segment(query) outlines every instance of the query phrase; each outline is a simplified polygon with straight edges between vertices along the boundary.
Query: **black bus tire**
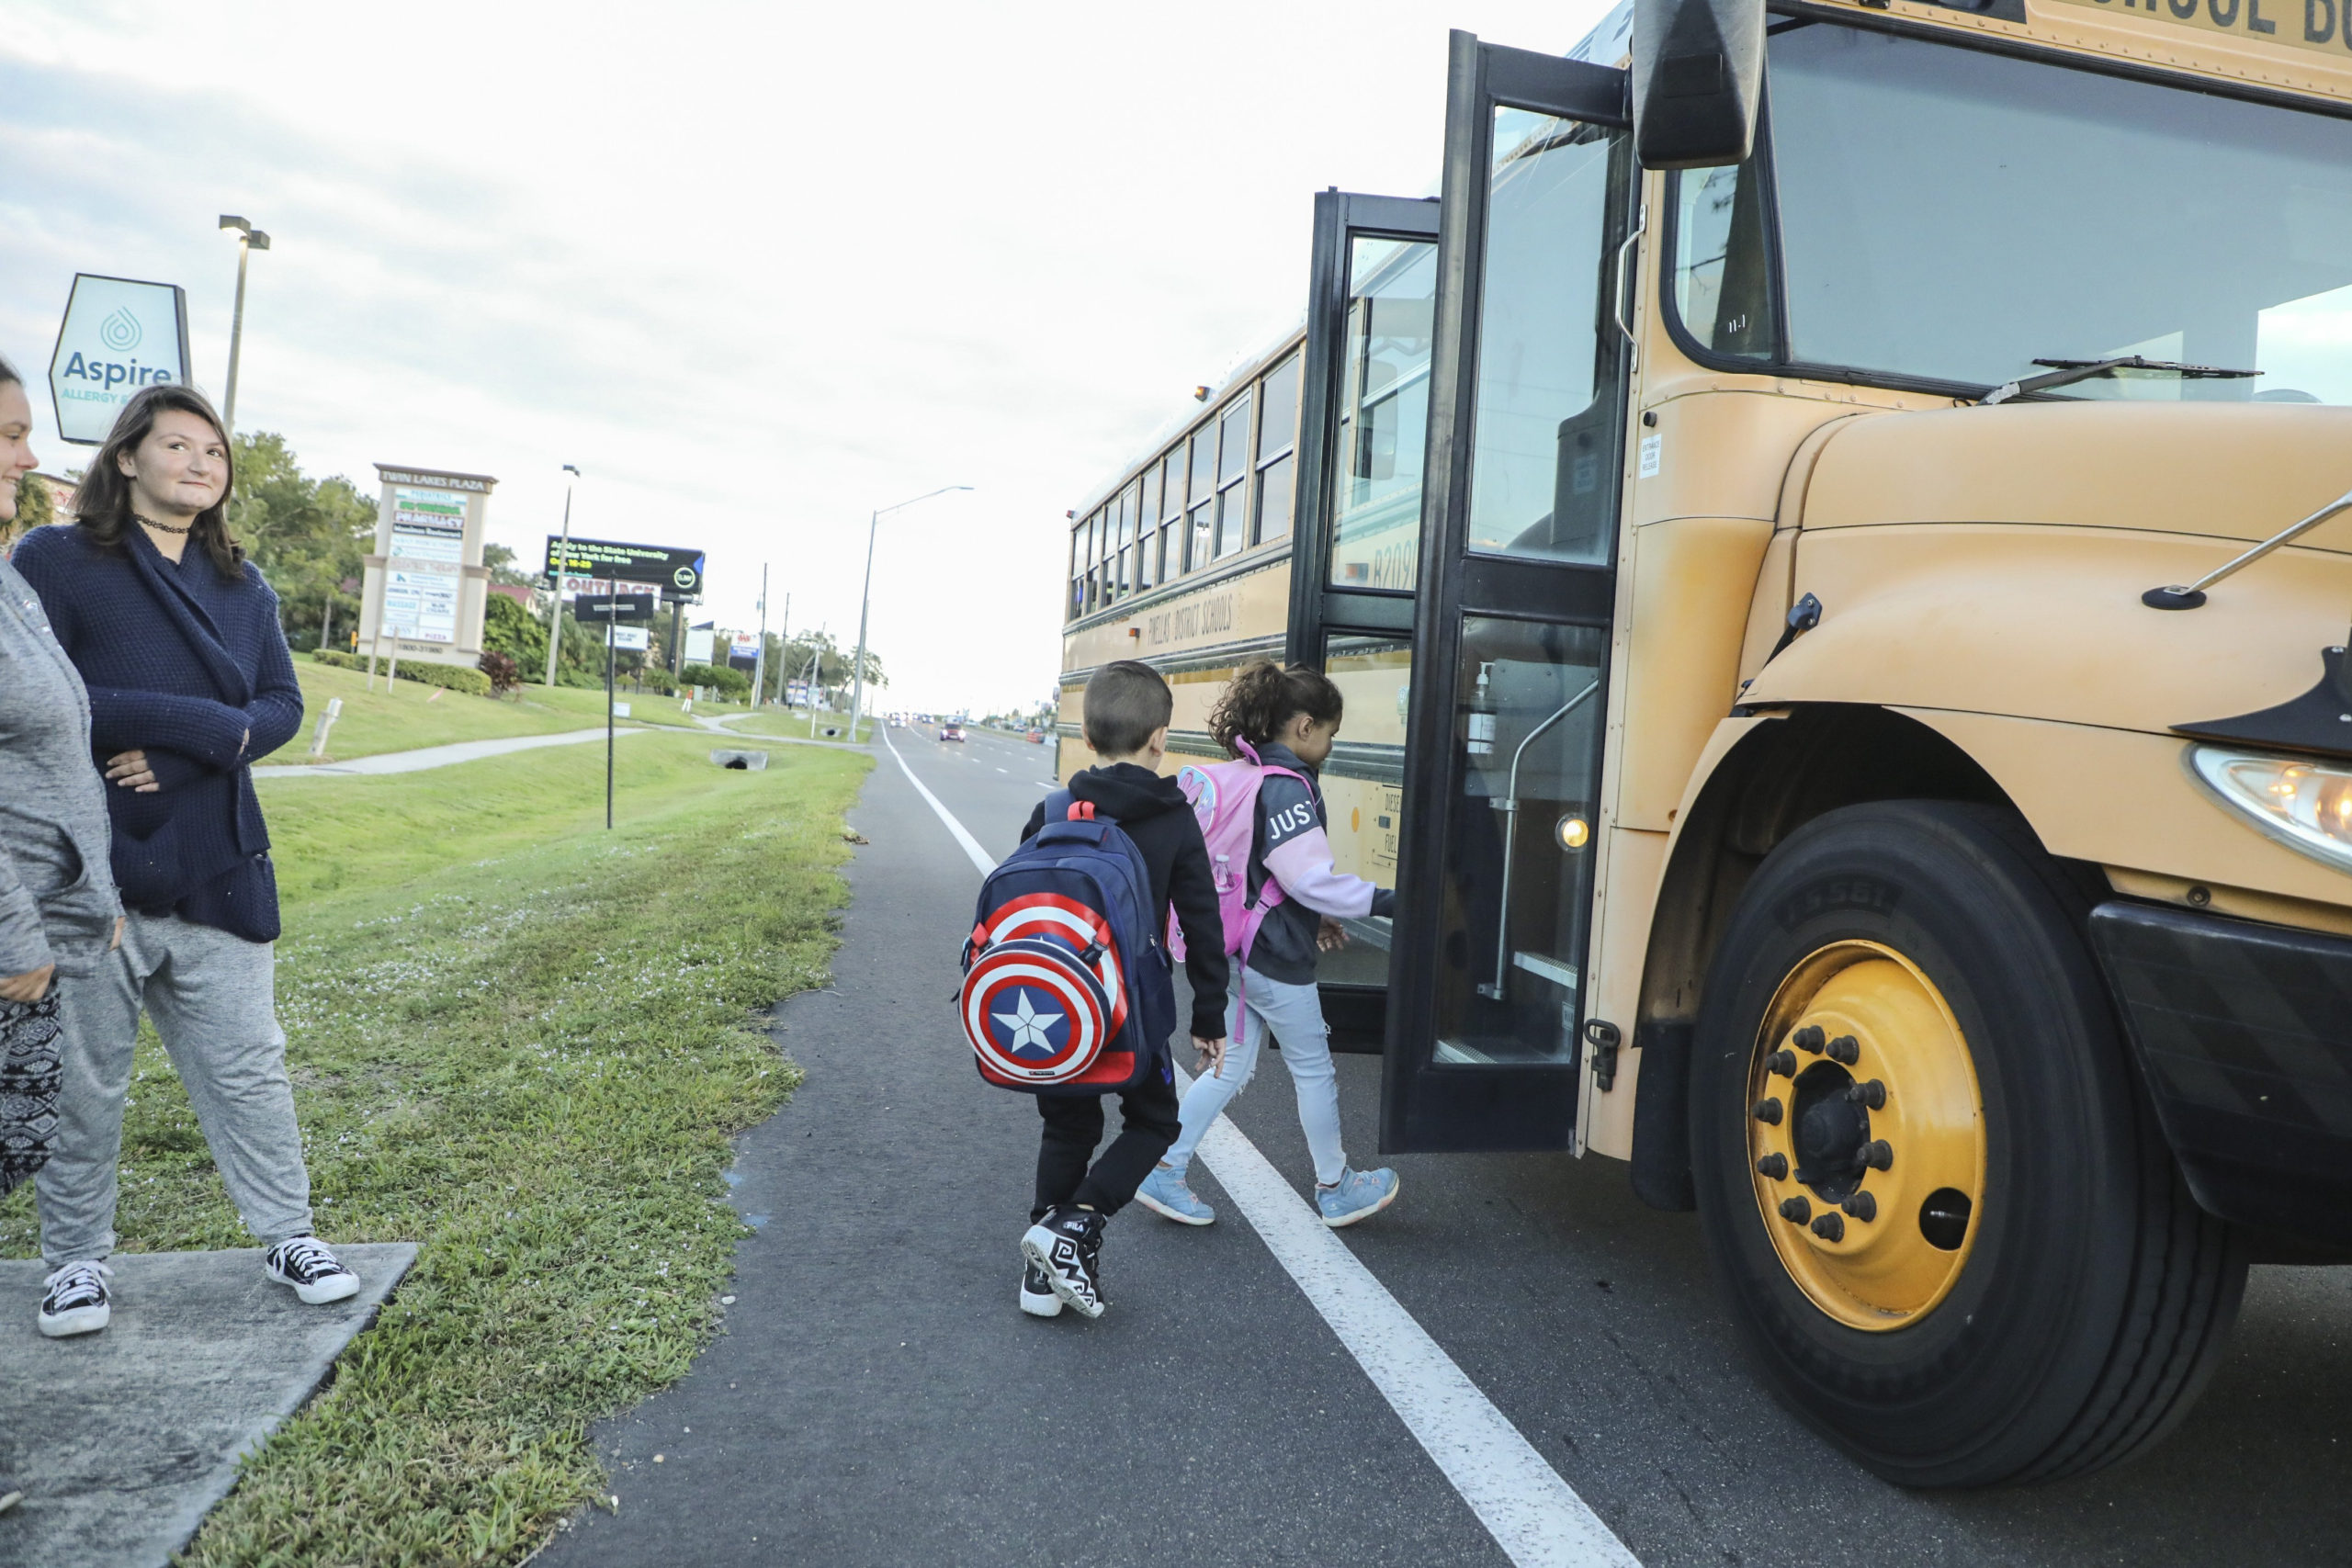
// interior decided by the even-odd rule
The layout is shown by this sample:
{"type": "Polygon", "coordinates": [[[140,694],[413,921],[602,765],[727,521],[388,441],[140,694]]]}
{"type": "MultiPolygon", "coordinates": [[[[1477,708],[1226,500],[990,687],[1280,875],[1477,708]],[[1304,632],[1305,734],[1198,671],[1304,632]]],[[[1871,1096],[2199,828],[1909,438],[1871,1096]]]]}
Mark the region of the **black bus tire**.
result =
{"type": "MultiPolygon", "coordinates": [[[[1693,1045],[1690,1115],[1694,1176],[1713,1271],[1769,1382],[1810,1425],[1884,1479],[1915,1488],[1978,1486],[2086,1474],[2158,1441],[2188,1409],[2215,1364],[2242,1297],[2246,1268],[2244,1238],[2196,1207],[2155,1126],[2083,932],[2084,902],[2018,818],[1989,807],[1939,802],[1883,802],[1847,807],[1811,821],[1773,850],[1745,888],[1711,966],[1693,1045]],[[1766,1179],[1773,1163],[1758,1103],[1778,1094],[1804,1111],[1787,1136],[1793,1150],[1845,1147],[1827,1136],[1855,1113],[1810,1088],[1830,1055],[1792,1050],[1776,1064],[1773,1039],[1758,1039],[1814,996],[1834,1029],[1845,994],[1811,977],[1825,971],[1866,1002],[1891,987],[1892,1005],[1924,1006],[1905,986],[1930,985],[1944,1003],[1926,1053],[1949,1056],[1952,1028],[1974,1074],[1982,1191],[1957,1231],[1958,1199],[1855,1219],[1830,1220],[1818,1190],[1766,1179]],[[1815,1219],[1919,1269],[1944,1269],[1941,1297],[1901,1317],[1843,1288],[1853,1275],[1808,1225],[1767,1209],[1784,1190],[1816,1206],[1815,1219]],[[1918,1248],[1903,1226],[1964,1248],[1956,1266],[1918,1248]]],[[[1867,1100],[1872,1046],[1849,1032],[1834,1043],[1861,1056],[1839,1101],[1867,1100]]],[[[1898,1143],[1883,1176],[1860,1156],[1854,1194],[1905,1175],[1898,1143]]],[[[1945,1103],[1937,1156],[1951,1166],[1950,1094],[1945,1103]]]]}

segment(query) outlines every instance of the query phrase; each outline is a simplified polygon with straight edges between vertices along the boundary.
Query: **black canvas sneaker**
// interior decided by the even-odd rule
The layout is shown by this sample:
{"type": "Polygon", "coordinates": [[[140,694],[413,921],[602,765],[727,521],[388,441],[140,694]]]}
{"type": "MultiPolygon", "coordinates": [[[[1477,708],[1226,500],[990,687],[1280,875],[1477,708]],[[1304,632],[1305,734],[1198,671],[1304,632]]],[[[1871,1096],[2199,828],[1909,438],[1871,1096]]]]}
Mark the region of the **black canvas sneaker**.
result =
{"type": "Polygon", "coordinates": [[[1054,1293],[1066,1304],[1090,1319],[1100,1317],[1106,1307],[1099,1288],[1099,1254],[1104,1220],[1099,1213],[1070,1207],[1057,1207],[1028,1230],[1022,1238],[1021,1248],[1031,1265],[1043,1272],[1054,1293]]]}
{"type": "Polygon", "coordinates": [[[110,1299],[107,1283],[111,1271],[107,1264],[95,1259],[69,1263],[46,1276],[44,1295],[37,1323],[40,1333],[49,1337],[62,1337],[100,1331],[107,1325],[110,1318],[110,1299]]]}
{"type": "Polygon", "coordinates": [[[293,1287],[299,1298],[307,1304],[322,1304],[347,1299],[359,1291],[359,1277],[339,1261],[330,1248],[311,1235],[289,1237],[269,1249],[265,1258],[265,1271],[272,1280],[293,1287]]]}
{"type": "Polygon", "coordinates": [[[1018,1306],[1026,1314],[1048,1318],[1059,1315],[1064,1309],[1061,1300],[1055,1292],[1046,1273],[1024,1256],[1018,1306]]]}

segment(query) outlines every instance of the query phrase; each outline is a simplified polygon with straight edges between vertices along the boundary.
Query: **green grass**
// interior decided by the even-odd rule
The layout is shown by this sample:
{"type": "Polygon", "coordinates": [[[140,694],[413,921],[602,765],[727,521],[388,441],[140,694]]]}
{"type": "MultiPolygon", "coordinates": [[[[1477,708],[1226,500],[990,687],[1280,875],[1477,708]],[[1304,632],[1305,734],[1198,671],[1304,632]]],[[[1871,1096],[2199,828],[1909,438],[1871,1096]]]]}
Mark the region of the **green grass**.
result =
{"type": "MultiPolygon", "coordinates": [[[[759,1014],[781,998],[823,983],[843,889],[842,818],[869,762],[840,750],[786,747],[761,773],[714,769],[702,735],[639,737],[620,750],[619,829],[603,830],[603,755],[595,748],[560,749],[410,775],[265,783],[286,911],[277,983],[322,1234],[334,1241],[418,1241],[419,1260],[378,1323],[344,1355],[332,1387],[269,1440],[184,1559],[195,1564],[450,1564],[519,1561],[568,1513],[604,1491],[587,1427],[678,1378],[713,1331],[741,1225],[724,1198],[730,1134],[776,1111],[797,1076],[759,1029],[759,1014]]],[[[125,1251],[250,1246],[223,1194],[186,1097],[151,1033],[141,1041],[127,1122],[119,1227],[125,1251]]],[[[0,1252],[25,1258],[38,1250],[28,1191],[0,1204],[0,1252]]]]}
{"type": "MultiPolygon", "coordinates": [[[[332,668],[298,655],[294,664],[304,693],[306,712],[302,731],[267,760],[275,763],[298,763],[307,760],[312,735],[330,698],[340,697],[345,705],[329,736],[327,754],[341,761],[459,741],[560,732],[596,727],[605,722],[603,689],[523,687],[516,698],[479,698],[405,681],[392,682],[379,672],[371,692],[366,672],[332,668]]],[[[624,724],[693,728],[676,700],[649,693],[634,696],[623,691],[618,699],[631,705],[632,717],[624,724]]]]}
{"type": "MultiPolygon", "coordinates": [[[[748,715],[727,725],[729,733],[748,736],[768,735],[802,739],[811,739],[809,716],[804,712],[788,715],[772,707],[754,715],[748,715]]],[[[815,739],[825,739],[823,730],[830,726],[843,731],[832,739],[849,739],[847,716],[838,714],[819,714],[815,727],[815,739]]],[[[857,727],[857,739],[870,740],[875,721],[871,717],[861,719],[857,727]]]]}

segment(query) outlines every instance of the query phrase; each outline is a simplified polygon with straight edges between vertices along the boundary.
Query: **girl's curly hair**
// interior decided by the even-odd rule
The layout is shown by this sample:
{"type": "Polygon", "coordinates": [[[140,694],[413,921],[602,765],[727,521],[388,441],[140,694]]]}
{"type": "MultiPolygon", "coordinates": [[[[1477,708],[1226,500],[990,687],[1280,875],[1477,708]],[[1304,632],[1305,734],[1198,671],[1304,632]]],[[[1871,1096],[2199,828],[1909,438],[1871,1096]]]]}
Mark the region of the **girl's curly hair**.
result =
{"type": "Polygon", "coordinates": [[[1296,714],[1306,713],[1317,723],[1336,725],[1341,720],[1344,704],[1340,690],[1323,672],[1299,664],[1283,668],[1266,659],[1241,667],[1228,684],[1209,717],[1209,732],[1228,755],[1238,756],[1236,739],[1246,739],[1255,749],[1273,739],[1296,714]]]}

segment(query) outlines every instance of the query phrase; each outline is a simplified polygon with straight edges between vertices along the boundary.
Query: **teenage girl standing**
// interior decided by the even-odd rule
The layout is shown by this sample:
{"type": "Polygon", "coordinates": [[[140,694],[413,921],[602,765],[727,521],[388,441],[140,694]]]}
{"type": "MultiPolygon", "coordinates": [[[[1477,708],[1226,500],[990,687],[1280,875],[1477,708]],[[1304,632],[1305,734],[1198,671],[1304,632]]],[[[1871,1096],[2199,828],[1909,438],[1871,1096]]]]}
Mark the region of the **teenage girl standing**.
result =
{"type": "Polygon", "coordinates": [[[1350,1225],[1388,1206],[1400,1190],[1394,1169],[1351,1170],[1346,1162],[1328,1031],[1316,985],[1316,953],[1344,944],[1341,917],[1389,916],[1395,893],[1334,869],[1317,772],[1330,752],[1343,717],[1342,694],[1320,671],[1259,660],[1239,670],[1211,716],[1210,732],[1231,757],[1243,755],[1238,741],[1247,740],[1262,765],[1297,773],[1267,773],[1260,790],[1246,893],[1253,907],[1272,881],[1283,893],[1257,933],[1233,1001],[1226,1057],[1214,1072],[1195,1079],[1181,1103],[1182,1134],[1137,1192],[1138,1201],[1167,1218],[1198,1226],[1212,1223],[1216,1213],[1186,1185],[1189,1162],[1202,1136],[1251,1076],[1269,1032],[1274,1036],[1295,1084],[1300,1119],[1317,1169],[1316,1203],[1327,1225],[1350,1225]]]}
{"type": "Polygon", "coordinates": [[[66,1050],[56,1151],[36,1181],[43,1254],[52,1268],[37,1325],[52,1338],[94,1332],[109,1322],[119,1154],[140,1015],[151,1018],[195,1108],[230,1199],[265,1248],[264,1273],[312,1305],[351,1297],[360,1281],[313,1233],[309,1182],[274,999],[274,945],[280,923],[269,842],[249,766],[299,731],[303,705],[273,591],[228,532],[224,511],[233,480],[230,437],[209,402],[191,388],[157,383],[132,395],[79,485],[76,523],[32,530],[15,548],[13,562],[38,593],[59,642],[88,687],[95,749],[104,761],[114,879],[130,914],[119,948],[85,977],[67,977],[59,991],[66,1050]]]}

